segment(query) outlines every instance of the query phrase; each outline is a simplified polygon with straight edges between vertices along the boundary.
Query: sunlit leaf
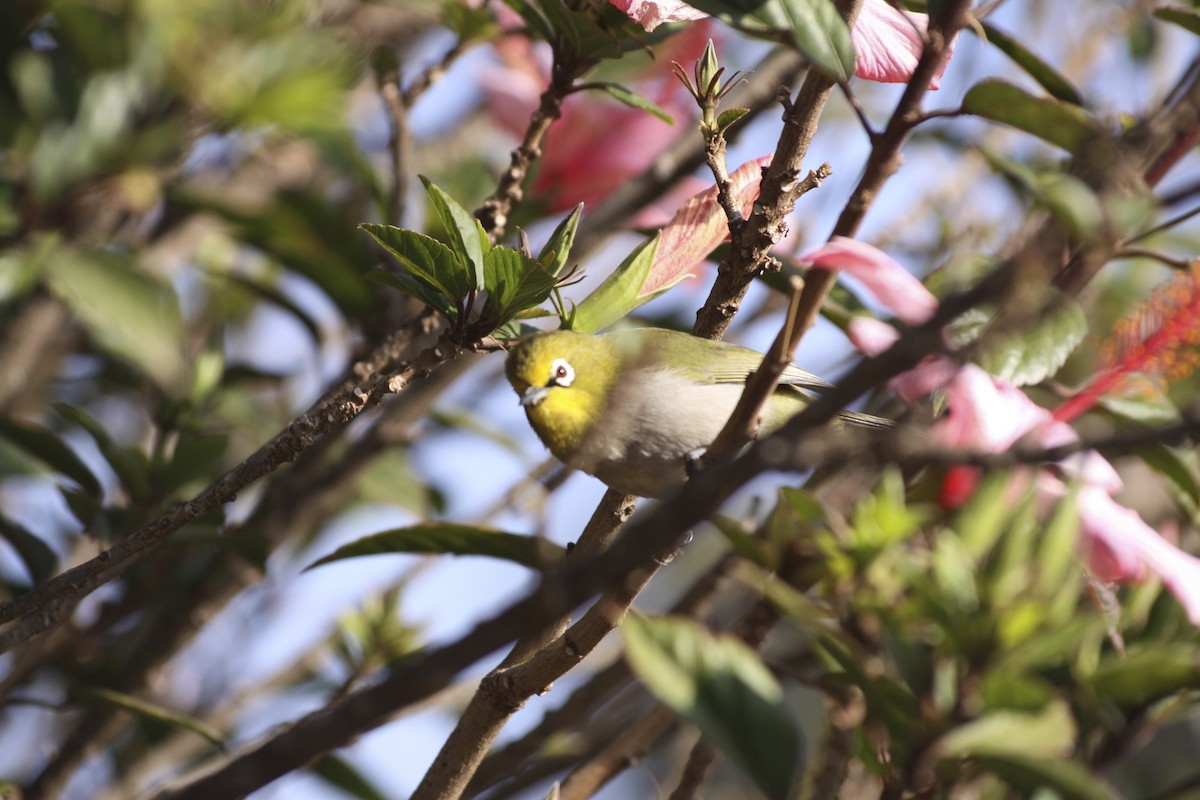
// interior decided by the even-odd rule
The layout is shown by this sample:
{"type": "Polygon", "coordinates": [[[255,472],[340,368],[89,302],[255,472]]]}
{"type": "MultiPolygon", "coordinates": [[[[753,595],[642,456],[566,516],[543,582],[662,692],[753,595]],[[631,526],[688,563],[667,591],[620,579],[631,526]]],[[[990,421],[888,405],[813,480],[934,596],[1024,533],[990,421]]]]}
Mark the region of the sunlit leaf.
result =
{"type": "Polygon", "coordinates": [[[786,798],[803,761],[801,736],[797,724],[785,706],[781,687],[754,651],[733,636],[713,634],[692,620],[680,618],[650,619],[630,616],[622,625],[628,662],[647,688],[663,703],[698,726],[704,735],[741,767],[770,798],[786,798]]]}
{"type": "Polygon", "coordinates": [[[1022,43],[985,21],[980,21],[988,43],[1000,50],[1028,74],[1052,96],[1062,101],[1076,105],[1083,105],[1081,96],[1069,80],[1022,43]]]}
{"type": "Polygon", "coordinates": [[[601,89],[620,102],[628,106],[645,111],[665,122],[674,125],[674,118],[660,106],[647,98],[619,84],[611,82],[599,82],[592,85],[601,89]]]}
{"type": "Polygon", "coordinates": [[[497,247],[489,251],[484,261],[484,284],[488,294],[488,301],[483,316],[495,325],[506,323],[524,309],[538,306],[550,296],[556,282],[555,276],[543,268],[537,261],[509,248],[497,247]]]}
{"type": "Polygon", "coordinates": [[[544,264],[547,271],[557,277],[566,265],[568,261],[584,206],[580,202],[570,214],[559,223],[538,255],[538,262],[544,264]],[[547,261],[549,254],[554,255],[547,261]]]}
{"type": "Polygon", "coordinates": [[[184,385],[183,322],[176,296],[173,291],[137,270],[125,259],[110,253],[84,254],[62,251],[47,266],[51,288],[77,316],[100,347],[136,366],[168,394],[175,394],[184,385]]]}
{"type": "Polygon", "coordinates": [[[344,545],[328,555],[309,565],[305,570],[336,561],[364,556],[409,553],[439,554],[468,556],[483,556],[510,561],[539,571],[560,564],[565,553],[563,548],[541,537],[514,534],[476,526],[431,522],[377,533],[344,545]]]}
{"type": "MultiPolygon", "coordinates": [[[[433,238],[416,232],[387,225],[368,223],[360,226],[401,263],[412,277],[433,292],[439,294],[454,304],[460,304],[475,287],[471,267],[449,247],[433,238]]],[[[378,280],[383,278],[376,273],[372,273],[378,280]]]]}
{"type": "Polygon", "coordinates": [[[575,308],[571,328],[579,332],[594,333],[610,326],[653,297],[641,297],[640,293],[656,257],[659,238],[655,236],[637,247],[610,276],[575,308]]]}
{"type": "Polygon", "coordinates": [[[485,275],[483,248],[478,223],[471,213],[459,204],[444,191],[422,175],[421,180],[425,187],[434,209],[438,216],[452,243],[452,250],[470,269],[468,279],[468,289],[479,291],[484,289],[485,275]]]}
{"type": "Polygon", "coordinates": [[[986,713],[977,719],[958,727],[941,737],[935,745],[935,750],[939,757],[947,759],[982,756],[997,757],[1020,755],[1047,759],[1066,755],[1072,750],[1076,733],[1075,722],[1066,703],[1060,700],[1048,704],[1036,713],[1007,710],[999,710],[986,713]]]}
{"type": "Polygon", "coordinates": [[[964,97],[962,107],[965,112],[1011,126],[1043,139],[1077,156],[1088,143],[1096,139],[1099,129],[1097,123],[1077,106],[1054,98],[1033,96],[1016,86],[997,79],[988,79],[973,86],[964,97]]]}

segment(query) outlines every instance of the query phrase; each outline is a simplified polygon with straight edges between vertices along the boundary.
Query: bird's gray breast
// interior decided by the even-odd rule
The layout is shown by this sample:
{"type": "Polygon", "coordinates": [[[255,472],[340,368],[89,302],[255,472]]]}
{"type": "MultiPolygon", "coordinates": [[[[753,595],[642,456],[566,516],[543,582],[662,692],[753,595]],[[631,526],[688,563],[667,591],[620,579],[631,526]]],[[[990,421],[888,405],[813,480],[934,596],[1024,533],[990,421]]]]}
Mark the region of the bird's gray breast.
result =
{"type": "Polygon", "coordinates": [[[722,429],[744,388],[740,383],[718,384],[697,384],[669,370],[636,370],[623,377],[613,393],[601,423],[581,450],[576,466],[594,475],[616,490],[648,497],[660,496],[685,480],[684,462],[686,454],[708,446],[722,429]]]}

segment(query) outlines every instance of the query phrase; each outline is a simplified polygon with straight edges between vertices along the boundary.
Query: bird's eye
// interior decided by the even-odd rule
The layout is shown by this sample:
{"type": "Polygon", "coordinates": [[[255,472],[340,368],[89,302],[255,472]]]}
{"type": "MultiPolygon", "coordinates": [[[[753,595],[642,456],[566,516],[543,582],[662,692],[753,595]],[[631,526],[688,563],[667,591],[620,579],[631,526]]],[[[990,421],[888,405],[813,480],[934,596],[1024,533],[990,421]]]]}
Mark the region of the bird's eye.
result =
{"type": "Polygon", "coordinates": [[[550,385],[562,387],[570,386],[574,382],[575,372],[571,365],[565,359],[555,359],[552,364],[550,385]]]}

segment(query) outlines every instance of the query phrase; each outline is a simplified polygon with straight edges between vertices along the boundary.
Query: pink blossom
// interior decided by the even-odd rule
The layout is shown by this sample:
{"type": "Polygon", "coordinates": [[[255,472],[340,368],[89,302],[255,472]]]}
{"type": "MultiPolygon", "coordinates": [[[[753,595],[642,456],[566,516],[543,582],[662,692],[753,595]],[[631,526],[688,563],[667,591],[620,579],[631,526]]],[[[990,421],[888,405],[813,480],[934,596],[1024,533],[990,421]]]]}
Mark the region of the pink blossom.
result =
{"type": "Polygon", "coordinates": [[[610,0],[611,3],[643,27],[648,32],[665,23],[680,21],[698,20],[708,17],[706,13],[677,0],[610,0]]]}
{"type": "MultiPolygon", "coordinates": [[[[923,37],[928,25],[928,15],[898,10],[884,0],[864,0],[851,34],[856,53],[856,76],[868,80],[889,83],[905,83],[911,78],[923,51],[924,43],[923,37]]],[[[951,41],[950,49],[928,88],[936,90],[954,48],[951,41]]]]}
{"type": "Polygon", "coordinates": [[[1143,580],[1147,572],[1157,575],[1185,609],[1191,622],[1200,626],[1200,560],[1167,542],[1134,511],[1120,505],[1101,487],[1085,485],[1078,491],[1077,500],[1090,568],[1099,579],[1122,582],[1143,580]]]}
{"type": "Polygon", "coordinates": [[[905,401],[911,403],[945,386],[958,374],[959,365],[945,356],[928,356],[912,369],[898,375],[889,381],[888,387],[905,401]]]}
{"type": "Polygon", "coordinates": [[[962,367],[946,387],[949,413],[931,427],[930,436],[945,446],[987,452],[999,452],[1007,448],[1036,426],[1051,421],[1051,413],[1033,403],[1023,392],[1007,383],[996,380],[977,366],[969,364],[962,367]]]}
{"type": "MultiPolygon", "coordinates": [[[[884,0],[865,0],[851,32],[856,55],[855,75],[863,79],[881,82],[903,83],[910,79],[923,50],[923,36],[928,26],[928,15],[914,12],[901,12],[884,0]]],[[[707,14],[677,0],[609,0],[649,32],[664,23],[705,18],[707,14]]],[[[953,43],[937,74],[930,83],[930,89],[937,89],[953,48],[953,43]]]]}
{"type": "MultiPolygon", "coordinates": [[[[717,188],[713,186],[687,200],[662,230],[655,260],[639,294],[643,297],[659,292],[683,280],[718,245],[728,237],[728,219],[717,201],[717,188]]],[[[762,170],[770,164],[772,156],[768,155],[748,162],[730,174],[731,190],[743,215],[747,215],[758,196],[762,170]]]]}
{"type": "MultiPolygon", "coordinates": [[[[638,87],[678,122],[674,125],[595,92],[573,94],[564,101],[560,118],[555,121],[547,132],[532,189],[546,204],[546,211],[555,212],[573,208],[580,203],[595,204],[631,177],[644,173],[686,126],[677,124],[698,114],[693,99],[669,73],[671,59],[694,59],[701,51],[710,33],[705,25],[669,40],[670,52],[664,52],[638,87]]],[[[546,46],[532,46],[524,37],[500,37],[495,50],[501,62],[480,73],[479,78],[492,119],[516,137],[522,137],[549,81],[550,59],[546,46]]]]}
{"type": "Polygon", "coordinates": [[[928,320],[937,310],[938,302],[932,293],[915,277],[889,256],[877,248],[847,237],[835,236],[830,241],[799,256],[798,260],[815,268],[832,269],[843,269],[856,278],[884,305],[906,323],[919,324],[928,320]]]}
{"type": "Polygon", "coordinates": [[[899,340],[900,335],[894,326],[867,315],[856,315],[848,322],[847,335],[858,351],[870,357],[876,356],[886,351],[899,340]]]}

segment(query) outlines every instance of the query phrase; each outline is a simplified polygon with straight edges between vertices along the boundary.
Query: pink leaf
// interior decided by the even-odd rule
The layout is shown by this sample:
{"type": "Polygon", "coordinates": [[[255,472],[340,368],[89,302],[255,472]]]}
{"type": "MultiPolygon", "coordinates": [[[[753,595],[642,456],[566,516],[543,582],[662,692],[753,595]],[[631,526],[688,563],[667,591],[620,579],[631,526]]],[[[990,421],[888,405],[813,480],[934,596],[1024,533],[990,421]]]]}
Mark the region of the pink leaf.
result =
{"type": "MultiPolygon", "coordinates": [[[[689,198],[662,231],[655,261],[639,294],[642,298],[670,287],[686,277],[729,235],[728,220],[717,201],[717,188],[713,186],[689,198]]],[[[771,161],[772,156],[768,155],[743,164],[730,177],[732,192],[743,214],[748,215],[758,195],[762,171],[771,161]]]]}
{"type": "Polygon", "coordinates": [[[609,0],[613,5],[622,11],[648,31],[652,31],[661,24],[678,21],[697,20],[705,18],[709,15],[677,0],[609,0]]]}
{"type": "Polygon", "coordinates": [[[1101,579],[1121,582],[1141,580],[1148,571],[1158,576],[1181,604],[1193,624],[1200,625],[1200,559],[1179,549],[1165,540],[1134,511],[1120,505],[1099,487],[1085,486],[1079,490],[1078,503],[1085,540],[1084,544],[1092,571],[1101,579]]]}

